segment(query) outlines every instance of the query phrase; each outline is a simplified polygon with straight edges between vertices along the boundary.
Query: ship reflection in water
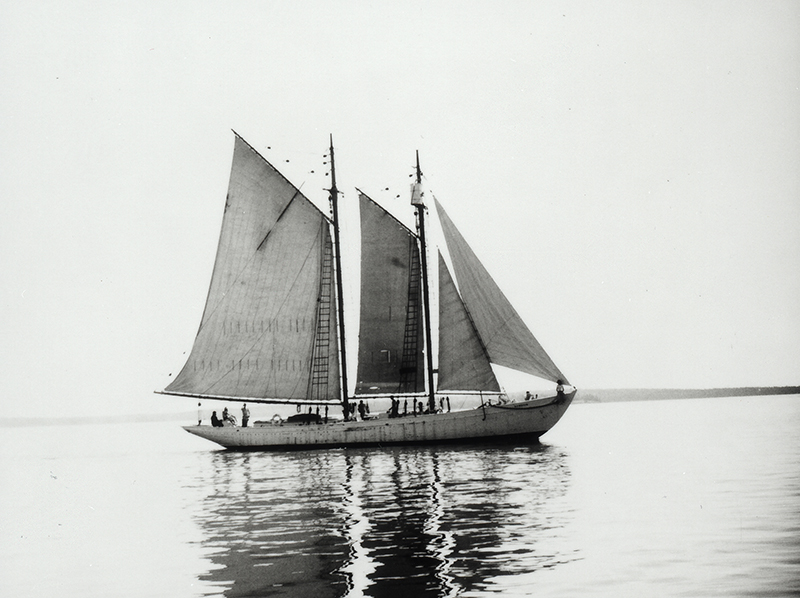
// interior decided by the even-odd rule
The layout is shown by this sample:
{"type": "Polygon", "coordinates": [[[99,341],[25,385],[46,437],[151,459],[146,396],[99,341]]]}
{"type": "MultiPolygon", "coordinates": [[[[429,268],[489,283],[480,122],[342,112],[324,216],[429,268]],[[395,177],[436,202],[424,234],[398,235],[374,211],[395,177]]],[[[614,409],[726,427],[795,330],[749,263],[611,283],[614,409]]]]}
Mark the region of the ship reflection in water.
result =
{"type": "Polygon", "coordinates": [[[195,481],[198,500],[193,507],[203,535],[202,548],[210,564],[202,579],[208,592],[230,597],[249,596],[333,597],[346,596],[455,596],[474,590],[490,590],[500,577],[532,572],[579,558],[560,549],[558,532],[571,518],[564,497],[570,477],[563,449],[541,445],[521,447],[504,447],[368,449],[282,453],[203,453],[200,459],[207,459],[195,481]]]}

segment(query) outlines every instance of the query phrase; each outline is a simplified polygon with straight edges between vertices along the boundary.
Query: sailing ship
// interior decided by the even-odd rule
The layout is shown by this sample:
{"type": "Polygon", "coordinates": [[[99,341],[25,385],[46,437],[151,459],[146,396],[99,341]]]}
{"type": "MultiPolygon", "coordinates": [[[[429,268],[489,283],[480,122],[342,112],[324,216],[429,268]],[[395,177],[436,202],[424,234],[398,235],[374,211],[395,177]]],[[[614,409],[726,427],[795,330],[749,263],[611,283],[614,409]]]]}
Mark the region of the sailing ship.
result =
{"type": "Polygon", "coordinates": [[[552,428],[564,414],[576,392],[527,327],[439,203],[424,189],[418,154],[410,196],[416,224],[410,228],[359,189],[360,225],[360,270],[359,325],[354,384],[348,383],[348,345],[345,295],[339,203],[332,136],[327,158],[330,165],[329,214],[322,211],[241,136],[235,133],[234,153],[218,248],[205,307],[192,350],[181,372],[161,393],[211,400],[297,405],[304,413],[285,419],[278,416],[249,425],[186,425],[185,430],[230,449],[249,450],[526,439],[533,441],[552,428]],[[528,374],[557,385],[553,396],[508,400],[491,364],[528,374]],[[477,406],[451,411],[450,396],[476,396],[477,406]],[[432,241],[431,222],[438,222],[439,242],[432,241]]]}

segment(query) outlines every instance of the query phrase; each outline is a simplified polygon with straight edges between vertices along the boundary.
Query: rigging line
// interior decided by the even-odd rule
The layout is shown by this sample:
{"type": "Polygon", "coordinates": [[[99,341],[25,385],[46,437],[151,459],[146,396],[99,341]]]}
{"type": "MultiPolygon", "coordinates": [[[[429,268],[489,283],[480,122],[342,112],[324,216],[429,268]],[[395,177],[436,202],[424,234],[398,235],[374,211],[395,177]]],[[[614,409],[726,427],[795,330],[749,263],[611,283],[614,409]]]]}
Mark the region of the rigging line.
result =
{"type": "Polygon", "coordinates": [[[256,249],[256,251],[261,250],[271,233],[275,228],[289,208],[292,204],[294,200],[300,193],[299,187],[281,212],[273,225],[267,232],[263,239],[256,249]]]}
{"type": "MultiPolygon", "coordinates": [[[[328,266],[332,271],[333,251],[332,241],[330,233],[330,223],[322,222],[320,228],[320,235],[322,240],[320,244],[320,274],[317,286],[317,304],[315,312],[314,329],[314,334],[311,339],[309,351],[310,357],[310,364],[308,380],[308,395],[313,399],[313,383],[317,359],[320,358],[318,341],[321,335],[322,305],[324,281],[326,274],[326,259],[328,244],[330,248],[330,261],[328,266]]],[[[333,281],[329,280],[328,285],[330,289],[328,320],[328,335],[330,332],[330,322],[333,304],[335,287],[333,281]]],[[[330,357],[330,336],[327,354],[324,358],[326,366],[330,357]]],[[[330,381],[330,373],[329,371],[325,384],[326,392],[330,381]]],[[[329,273],[332,279],[332,272],[329,273]]]]}
{"type": "MultiPolygon", "coordinates": [[[[303,262],[289,288],[290,292],[295,286],[299,278],[320,240],[321,233],[319,233],[310,247],[309,251],[304,258],[303,262]]],[[[235,363],[248,356],[268,331],[262,331],[256,338],[254,342],[244,351],[239,360],[235,360],[235,363]]],[[[221,375],[206,387],[206,392],[213,388],[225,377],[235,369],[235,365],[226,370],[221,375]]],[[[279,316],[286,304],[291,293],[287,293],[285,297],[279,306],[275,315],[279,316]]],[[[268,382],[272,380],[270,375],[268,382]]],[[[279,355],[283,357],[283,353],[279,355]]]]}

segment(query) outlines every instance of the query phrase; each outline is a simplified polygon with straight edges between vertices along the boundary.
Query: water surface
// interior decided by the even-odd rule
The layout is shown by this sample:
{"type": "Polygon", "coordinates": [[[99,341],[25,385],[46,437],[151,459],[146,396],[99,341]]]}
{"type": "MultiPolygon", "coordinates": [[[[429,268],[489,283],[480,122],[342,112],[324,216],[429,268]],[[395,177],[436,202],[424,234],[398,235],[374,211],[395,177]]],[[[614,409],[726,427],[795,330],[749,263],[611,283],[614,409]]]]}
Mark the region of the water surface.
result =
{"type": "Polygon", "coordinates": [[[0,446],[0,559],[3,563],[0,596],[375,596],[788,596],[800,594],[800,402],[798,396],[764,397],[573,405],[560,424],[537,445],[401,448],[232,454],[185,433],[173,424],[153,423],[4,429],[0,446]]]}

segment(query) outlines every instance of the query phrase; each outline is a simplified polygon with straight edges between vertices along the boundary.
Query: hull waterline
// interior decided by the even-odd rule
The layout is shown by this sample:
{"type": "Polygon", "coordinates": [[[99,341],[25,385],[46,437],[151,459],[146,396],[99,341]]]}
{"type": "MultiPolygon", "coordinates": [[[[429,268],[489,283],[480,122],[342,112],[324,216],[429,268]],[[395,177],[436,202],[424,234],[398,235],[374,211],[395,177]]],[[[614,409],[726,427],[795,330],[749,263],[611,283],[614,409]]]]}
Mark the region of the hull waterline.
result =
{"type": "Polygon", "coordinates": [[[533,401],[522,401],[501,405],[486,405],[472,410],[395,418],[384,416],[364,421],[338,421],[319,425],[287,424],[267,424],[244,428],[236,427],[186,426],[186,431],[232,450],[273,450],[394,445],[414,445],[473,441],[484,442],[505,442],[519,439],[534,440],[551,429],[563,415],[576,395],[574,391],[563,396],[533,401]]]}

